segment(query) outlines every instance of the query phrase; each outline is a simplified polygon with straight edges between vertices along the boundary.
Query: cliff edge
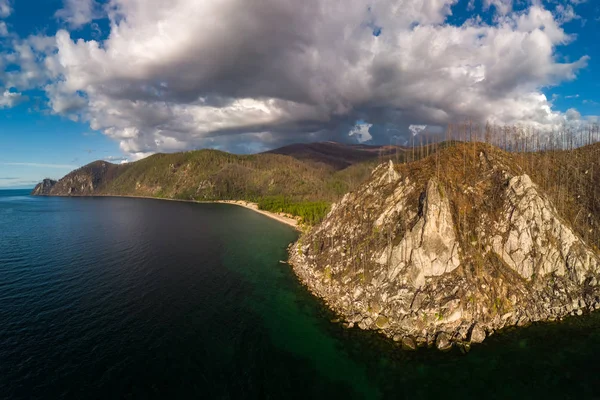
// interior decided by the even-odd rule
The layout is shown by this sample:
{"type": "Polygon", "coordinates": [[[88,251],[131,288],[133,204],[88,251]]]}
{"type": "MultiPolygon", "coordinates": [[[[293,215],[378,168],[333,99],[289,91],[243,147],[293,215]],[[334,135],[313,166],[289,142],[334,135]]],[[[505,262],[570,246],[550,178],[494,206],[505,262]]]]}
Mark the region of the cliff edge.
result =
{"type": "Polygon", "coordinates": [[[44,179],[43,181],[36,185],[34,189],[32,190],[31,195],[38,196],[47,196],[51,194],[52,188],[56,185],[57,181],[50,179],[44,179]]]}
{"type": "Polygon", "coordinates": [[[300,238],[290,251],[290,262],[304,284],[344,318],[349,326],[378,330],[409,348],[430,345],[445,351],[455,344],[465,349],[504,327],[544,320],[551,320],[600,308],[600,259],[597,249],[585,242],[560,214],[550,198],[514,160],[514,156],[487,145],[457,145],[415,163],[395,165],[391,162],[376,167],[368,181],[334,205],[324,220],[300,238]]]}

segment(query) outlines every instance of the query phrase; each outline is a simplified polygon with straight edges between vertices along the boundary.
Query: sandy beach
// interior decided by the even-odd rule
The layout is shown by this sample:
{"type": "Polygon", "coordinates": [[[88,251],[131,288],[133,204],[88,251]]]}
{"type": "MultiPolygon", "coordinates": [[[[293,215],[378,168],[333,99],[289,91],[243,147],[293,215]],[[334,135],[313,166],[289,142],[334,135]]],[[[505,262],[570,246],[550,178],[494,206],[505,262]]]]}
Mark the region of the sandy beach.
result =
{"type": "Polygon", "coordinates": [[[300,230],[298,223],[298,220],[287,216],[259,209],[258,204],[250,202],[238,200],[223,200],[219,201],[215,201],[210,203],[218,203],[231,204],[241,206],[247,208],[281,222],[291,226],[298,230],[300,230]]]}

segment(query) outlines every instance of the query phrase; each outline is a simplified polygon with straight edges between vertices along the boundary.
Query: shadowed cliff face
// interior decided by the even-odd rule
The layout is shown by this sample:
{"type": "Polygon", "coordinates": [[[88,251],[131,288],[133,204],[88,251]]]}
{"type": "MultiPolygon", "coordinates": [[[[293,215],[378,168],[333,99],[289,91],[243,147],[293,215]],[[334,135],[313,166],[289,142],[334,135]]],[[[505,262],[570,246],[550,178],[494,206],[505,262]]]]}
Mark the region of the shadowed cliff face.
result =
{"type": "Polygon", "coordinates": [[[58,181],[46,180],[36,186],[36,188],[32,191],[32,195],[69,196],[83,196],[95,194],[102,186],[116,177],[125,168],[103,161],[95,161],[68,174],[58,181]]]}
{"type": "Polygon", "coordinates": [[[480,342],[488,335],[506,326],[527,324],[532,321],[551,320],[600,307],[600,289],[597,285],[600,262],[597,250],[583,241],[559,213],[550,199],[514,161],[513,156],[485,145],[465,145],[441,151],[428,159],[406,165],[383,164],[374,170],[370,180],[335,204],[323,222],[304,235],[291,250],[291,262],[303,282],[346,319],[349,325],[357,324],[361,329],[376,329],[409,348],[427,344],[446,349],[457,343],[465,349],[473,342],[480,342]]]}
{"type": "Polygon", "coordinates": [[[57,182],[51,179],[44,179],[41,183],[37,184],[31,193],[32,195],[39,196],[43,196],[50,195],[50,193],[52,189],[57,182]]]}

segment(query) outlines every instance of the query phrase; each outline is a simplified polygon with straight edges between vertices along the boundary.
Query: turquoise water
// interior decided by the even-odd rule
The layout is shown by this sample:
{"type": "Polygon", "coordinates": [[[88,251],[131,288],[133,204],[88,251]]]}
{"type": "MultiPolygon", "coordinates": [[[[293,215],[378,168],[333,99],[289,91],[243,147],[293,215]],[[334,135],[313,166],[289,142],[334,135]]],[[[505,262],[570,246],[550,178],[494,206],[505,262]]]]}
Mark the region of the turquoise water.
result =
{"type": "Polygon", "coordinates": [[[466,355],[425,350],[408,353],[374,333],[344,329],[327,309],[298,283],[289,266],[278,261],[286,258],[286,246],[298,237],[289,227],[241,207],[218,204],[192,204],[139,199],[97,198],[32,198],[22,191],[0,191],[0,398],[230,398],[234,399],[293,398],[397,398],[420,399],[439,398],[599,398],[600,316],[596,314],[552,324],[540,324],[495,335],[466,355]]]}

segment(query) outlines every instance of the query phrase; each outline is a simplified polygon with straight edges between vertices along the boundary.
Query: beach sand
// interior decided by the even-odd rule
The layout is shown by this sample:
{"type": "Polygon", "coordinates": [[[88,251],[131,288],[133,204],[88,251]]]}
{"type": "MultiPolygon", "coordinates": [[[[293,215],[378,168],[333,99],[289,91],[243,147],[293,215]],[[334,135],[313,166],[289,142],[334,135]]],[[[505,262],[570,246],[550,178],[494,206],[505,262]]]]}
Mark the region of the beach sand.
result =
{"type": "MultiPolygon", "coordinates": [[[[259,209],[257,204],[251,202],[239,200],[221,200],[219,201],[215,201],[210,203],[216,203],[231,204],[241,206],[247,208],[271,218],[291,226],[300,231],[298,220],[294,218],[288,216],[259,209]]],[[[201,201],[198,203],[202,203],[201,201]]]]}

